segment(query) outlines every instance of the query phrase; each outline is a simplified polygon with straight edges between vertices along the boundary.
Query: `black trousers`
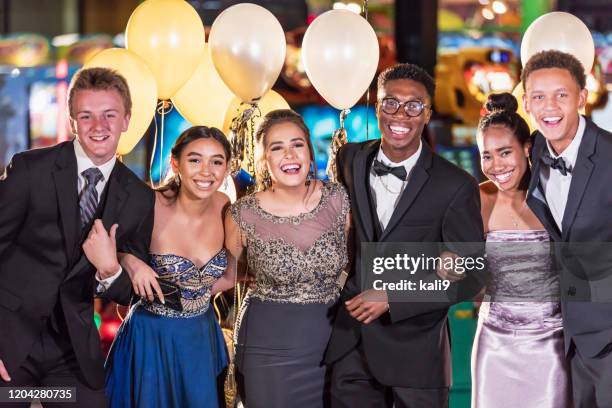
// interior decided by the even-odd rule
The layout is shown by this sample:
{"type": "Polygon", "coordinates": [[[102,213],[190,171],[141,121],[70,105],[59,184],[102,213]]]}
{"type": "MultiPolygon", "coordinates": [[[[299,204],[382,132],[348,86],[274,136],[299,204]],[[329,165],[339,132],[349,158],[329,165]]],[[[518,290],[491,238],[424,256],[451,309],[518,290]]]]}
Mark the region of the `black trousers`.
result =
{"type": "MultiPolygon", "coordinates": [[[[57,333],[50,327],[43,331],[23,365],[15,372],[10,372],[11,381],[7,383],[1,382],[0,386],[9,387],[76,387],[76,402],[42,402],[43,407],[66,408],[100,408],[107,407],[108,403],[104,389],[92,389],[83,378],[71,344],[65,336],[57,333]]],[[[0,408],[15,408],[20,407],[29,408],[30,402],[25,403],[0,403],[0,408]]]]}
{"type": "Polygon", "coordinates": [[[332,379],[331,390],[332,408],[393,408],[448,408],[448,388],[432,389],[419,389],[387,386],[378,382],[371,373],[368,367],[366,358],[360,347],[356,347],[340,360],[332,365],[332,379]]]}
{"type": "Polygon", "coordinates": [[[574,407],[577,408],[603,408],[612,407],[612,343],[594,357],[587,357],[582,355],[572,342],[572,348],[569,355],[570,361],[574,407]]]}

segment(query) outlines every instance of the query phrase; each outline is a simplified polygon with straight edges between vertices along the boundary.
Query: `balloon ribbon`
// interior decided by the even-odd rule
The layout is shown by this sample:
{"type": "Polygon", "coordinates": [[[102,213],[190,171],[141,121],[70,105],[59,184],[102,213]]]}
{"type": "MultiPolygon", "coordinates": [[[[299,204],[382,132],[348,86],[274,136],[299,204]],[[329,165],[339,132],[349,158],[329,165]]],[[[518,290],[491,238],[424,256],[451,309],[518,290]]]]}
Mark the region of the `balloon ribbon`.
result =
{"type": "Polygon", "coordinates": [[[344,121],[346,117],[350,111],[350,109],[345,109],[340,112],[340,128],[336,130],[332,136],[331,143],[331,151],[329,157],[327,166],[326,173],[328,177],[331,182],[337,182],[338,178],[337,176],[336,159],[337,154],[339,150],[343,145],[347,143],[347,137],[346,130],[344,127],[344,121]]]}
{"type": "MultiPolygon", "coordinates": [[[[230,141],[232,149],[231,171],[233,176],[237,175],[244,163],[246,169],[250,174],[254,174],[255,169],[254,156],[254,143],[255,119],[261,116],[261,112],[256,101],[253,103],[249,103],[249,107],[232,119],[230,127],[230,141]]],[[[242,102],[237,110],[248,103],[242,102]]]]}
{"type": "MultiPolygon", "coordinates": [[[[164,131],[165,125],[164,123],[165,115],[172,111],[173,105],[170,100],[159,100],[156,110],[161,117],[160,143],[159,164],[159,179],[158,186],[161,185],[162,180],[163,176],[163,158],[164,136],[164,131]]],[[[151,185],[154,185],[152,173],[155,154],[157,147],[157,135],[158,131],[157,126],[157,122],[155,119],[155,132],[152,151],[151,160],[149,171],[149,178],[151,182],[151,185]]]]}

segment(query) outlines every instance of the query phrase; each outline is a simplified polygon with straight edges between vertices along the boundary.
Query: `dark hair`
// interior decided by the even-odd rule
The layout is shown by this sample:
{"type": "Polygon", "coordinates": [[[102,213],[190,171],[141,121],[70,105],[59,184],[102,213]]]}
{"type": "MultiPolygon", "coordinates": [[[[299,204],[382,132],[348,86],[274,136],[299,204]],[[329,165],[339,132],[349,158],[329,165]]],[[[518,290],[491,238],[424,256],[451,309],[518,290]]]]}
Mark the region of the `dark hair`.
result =
{"type": "Polygon", "coordinates": [[[316,179],[316,164],[314,154],[314,149],[310,137],[310,132],[301,115],[290,109],[280,109],[271,111],[264,116],[255,133],[255,141],[258,146],[258,157],[255,164],[255,177],[258,191],[264,190],[269,186],[267,182],[268,178],[266,175],[265,162],[264,164],[266,137],[269,131],[273,126],[284,123],[290,123],[294,124],[300,128],[304,134],[310,153],[311,164],[313,171],[312,178],[316,179]]]}
{"type": "Polygon", "coordinates": [[[521,74],[521,79],[524,91],[526,88],[526,84],[529,77],[534,71],[542,69],[556,68],[563,69],[569,72],[579,86],[580,90],[586,88],[586,76],[584,72],[584,67],[580,61],[571,54],[555,50],[548,50],[535,53],[526,63],[521,74]]]}
{"type": "Polygon", "coordinates": [[[396,64],[386,69],[379,74],[377,84],[377,90],[380,91],[389,81],[403,79],[409,79],[421,83],[426,89],[432,102],[435,94],[435,83],[433,78],[422,68],[414,64],[406,63],[399,63],[401,64],[396,64]]]}
{"type": "MultiPolygon", "coordinates": [[[[493,94],[489,95],[484,107],[487,113],[480,120],[478,126],[479,133],[483,135],[486,130],[492,126],[502,126],[511,131],[522,147],[527,143],[532,143],[531,133],[527,122],[517,113],[518,107],[518,102],[512,94],[505,92],[506,93],[493,94]]],[[[525,174],[521,182],[521,188],[526,188],[531,176],[529,165],[525,174]]]]}
{"type": "Polygon", "coordinates": [[[131,113],[132,103],[128,84],[124,77],[114,70],[106,68],[97,67],[95,68],[85,68],[78,71],[74,76],[71,81],[68,93],[67,104],[69,108],[69,114],[72,119],[74,100],[78,91],[87,90],[94,90],[99,91],[114,90],[118,92],[122,100],[126,114],[131,113]]]}
{"type": "MultiPolygon", "coordinates": [[[[171,150],[171,154],[174,159],[178,160],[185,147],[194,141],[201,139],[212,139],[220,143],[224,150],[226,162],[228,165],[231,158],[231,146],[223,132],[215,127],[199,126],[194,126],[187,129],[180,134],[171,150]]],[[[180,190],[180,183],[175,174],[175,177],[169,177],[164,184],[155,189],[167,197],[177,197],[180,190]],[[167,192],[171,192],[171,194],[164,194],[167,192]]]]}

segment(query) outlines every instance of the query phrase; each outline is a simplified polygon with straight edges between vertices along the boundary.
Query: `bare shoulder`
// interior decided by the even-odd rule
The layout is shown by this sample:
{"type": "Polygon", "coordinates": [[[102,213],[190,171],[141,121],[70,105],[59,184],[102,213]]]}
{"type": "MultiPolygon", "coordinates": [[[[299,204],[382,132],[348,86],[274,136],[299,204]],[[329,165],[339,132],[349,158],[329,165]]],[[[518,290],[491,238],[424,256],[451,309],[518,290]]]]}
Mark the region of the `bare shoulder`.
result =
{"type": "Polygon", "coordinates": [[[481,201],[494,199],[498,191],[498,189],[492,181],[488,180],[479,185],[479,191],[481,199],[481,201]]]}
{"type": "Polygon", "coordinates": [[[231,204],[228,196],[222,192],[216,191],[213,195],[212,197],[214,206],[218,211],[225,212],[225,209],[231,204]]]}
{"type": "Polygon", "coordinates": [[[155,194],[155,204],[156,208],[164,207],[168,207],[174,202],[174,198],[171,194],[173,193],[158,191],[156,189],[155,194]]]}
{"type": "Polygon", "coordinates": [[[479,192],[481,204],[481,212],[484,214],[490,212],[495,203],[498,191],[498,189],[492,181],[489,180],[484,182],[479,185],[479,192]]]}

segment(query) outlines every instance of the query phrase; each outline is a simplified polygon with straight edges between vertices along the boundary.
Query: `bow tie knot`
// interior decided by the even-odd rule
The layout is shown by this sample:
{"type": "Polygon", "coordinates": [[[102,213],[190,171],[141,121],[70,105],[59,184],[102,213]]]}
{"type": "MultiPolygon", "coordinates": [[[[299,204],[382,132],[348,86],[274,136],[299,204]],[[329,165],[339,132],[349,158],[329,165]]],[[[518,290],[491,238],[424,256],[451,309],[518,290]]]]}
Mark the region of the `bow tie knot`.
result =
{"type": "Polygon", "coordinates": [[[389,166],[376,159],[375,159],[372,166],[372,169],[377,176],[383,176],[389,174],[391,174],[403,181],[405,181],[407,177],[407,173],[404,166],[389,166]]]}
{"type": "Polygon", "coordinates": [[[569,173],[571,173],[572,169],[571,165],[567,165],[563,157],[554,158],[546,150],[542,156],[541,161],[552,169],[558,170],[564,177],[569,173]]]}

